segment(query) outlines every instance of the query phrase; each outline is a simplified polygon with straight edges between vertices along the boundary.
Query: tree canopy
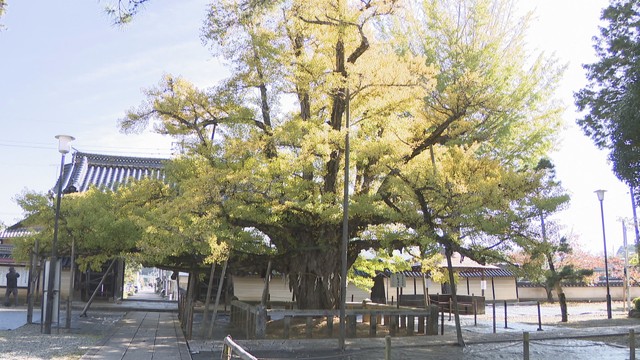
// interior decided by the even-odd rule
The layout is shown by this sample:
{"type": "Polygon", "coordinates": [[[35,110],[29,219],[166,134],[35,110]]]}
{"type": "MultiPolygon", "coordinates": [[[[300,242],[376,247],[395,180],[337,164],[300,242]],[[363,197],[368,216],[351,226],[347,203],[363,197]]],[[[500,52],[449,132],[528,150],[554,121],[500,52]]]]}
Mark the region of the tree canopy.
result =
{"type": "Polygon", "coordinates": [[[360,250],[372,247],[389,250],[418,244],[426,254],[440,251],[440,245],[479,259],[508,245],[526,216],[517,202],[536,187],[538,179],[531,173],[536,159],[550,148],[558,122],[558,109],[550,99],[561,69],[548,59],[530,57],[524,52],[523,37],[527,19],[514,23],[506,1],[428,1],[423,3],[394,1],[242,2],[228,0],[212,3],[202,33],[214,53],[224,57],[234,73],[226,82],[209,89],[197,89],[186,80],[167,75],[157,87],[147,90],[148,100],[121,120],[122,131],[136,131],[152,125],[157,131],[177,137],[185,144],[186,153],[179,161],[191,169],[176,181],[178,191],[203,201],[181,211],[212,213],[210,232],[241,240],[243,233],[261,234],[275,252],[276,265],[287,274],[300,308],[336,306],[338,299],[344,158],[349,155],[353,164],[349,181],[349,265],[355,261],[360,250]],[[348,155],[344,144],[347,131],[353,144],[348,155]],[[352,122],[346,129],[347,113],[352,122]]]}
{"type": "Polygon", "coordinates": [[[552,291],[556,291],[560,303],[562,322],[568,321],[568,314],[566,298],[562,289],[563,282],[582,282],[586,276],[592,275],[593,271],[576,267],[574,263],[567,261],[568,257],[573,251],[566,236],[563,236],[559,225],[549,220],[550,216],[564,208],[568,203],[570,199],[560,182],[556,179],[554,165],[547,159],[541,159],[535,169],[541,180],[537,189],[529,194],[526,201],[529,212],[535,216],[530,220],[528,230],[529,234],[519,244],[521,251],[517,251],[513,256],[517,265],[514,269],[515,273],[535,283],[541,284],[546,289],[548,301],[553,301],[552,291]]]}
{"type": "Polygon", "coordinates": [[[592,64],[583,65],[587,72],[587,85],[575,94],[575,101],[579,111],[586,111],[584,116],[576,121],[587,136],[591,137],[595,144],[602,149],[608,149],[614,172],[620,180],[638,189],[640,174],[640,119],[638,113],[640,99],[640,39],[638,35],[640,20],[640,4],[634,0],[614,0],[602,13],[601,19],[607,24],[600,28],[600,35],[595,38],[594,50],[599,60],[592,64]]]}

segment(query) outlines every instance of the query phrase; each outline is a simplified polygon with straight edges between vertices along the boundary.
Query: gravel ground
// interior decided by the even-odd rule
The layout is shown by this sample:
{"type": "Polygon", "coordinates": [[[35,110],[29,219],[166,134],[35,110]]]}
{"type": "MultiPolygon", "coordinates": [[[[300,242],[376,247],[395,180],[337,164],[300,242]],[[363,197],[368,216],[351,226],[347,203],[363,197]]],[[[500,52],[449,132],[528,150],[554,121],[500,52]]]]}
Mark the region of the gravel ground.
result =
{"type": "MultiPolygon", "coordinates": [[[[124,316],[125,312],[106,312],[91,312],[87,318],[79,318],[74,314],[71,330],[61,329],[54,329],[53,334],[47,335],[41,333],[39,324],[26,325],[14,330],[0,330],[0,359],[29,360],[77,360],[90,348],[104,339],[105,335],[109,334],[115,329],[114,324],[124,316]]],[[[622,309],[622,303],[613,303],[613,319],[607,319],[606,312],[606,307],[604,303],[569,303],[569,323],[560,323],[559,304],[541,304],[541,313],[542,323],[545,330],[554,327],[568,327],[575,328],[609,326],[640,325],[640,319],[632,319],[627,317],[626,313],[622,309]]],[[[538,318],[536,305],[508,305],[508,322],[510,328],[522,325],[537,326],[538,318]]],[[[624,337],[612,338],[606,338],[588,339],[622,346],[626,346],[628,339],[624,337]]],[[[496,322],[499,333],[504,326],[504,306],[499,304],[496,308],[496,322]]],[[[486,314],[477,317],[479,322],[490,323],[493,319],[493,308],[487,305],[486,314]]],[[[465,316],[464,321],[468,324],[473,322],[473,316],[465,316]]],[[[210,354],[203,354],[204,358],[211,359],[210,354]]],[[[445,324],[449,325],[448,319],[445,317],[445,324]]]]}
{"type": "Polygon", "coordinates": [[[73,318],[71,329],[52,329],[52,334],[42,334],[40,324],[27,324],[17,329],[0,331],[0,359],[25,360],[42,360],[46,359],[57,360],[77,360],[92,346],[97,343],[113,330],[115,323],[123,317],[124,313],[120,312],[105,312],[103,313],[93,313],[85,318],[78,318],[76,314],[73,318]]]}

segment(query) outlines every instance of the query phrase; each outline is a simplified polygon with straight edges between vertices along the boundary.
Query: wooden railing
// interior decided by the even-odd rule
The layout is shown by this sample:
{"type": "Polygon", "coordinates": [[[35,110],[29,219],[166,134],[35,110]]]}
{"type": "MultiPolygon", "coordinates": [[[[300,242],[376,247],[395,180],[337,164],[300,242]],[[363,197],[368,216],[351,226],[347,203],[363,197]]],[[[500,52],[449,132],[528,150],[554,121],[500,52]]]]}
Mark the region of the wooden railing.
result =
{"type": "Polygon", "coordinates": [[[239,357],[243,360],[258,360],[257,358],[248,352],[240,346],[234,342],[231,336],[226,336],[223,343],[223,349],[221,359],[224,360],[230,360],[235,357],[239,357]]]}
{"type": "MultiPolygon", "coordinates": [[[[481,296],[459,295],[458,294],[457,299],[458,308],[461,314],[485,314],[485,298],[481,296]]],[[[429,295],[430,304],[438,306],[442,312],[453,312],[453,307],[451,295],[447,294],[438,294],[436,295],[429,295]]]]}
{"type": "MultiPolygon", "coordinates": [[[[367,304],[361,308],[356,308],[360,303],[350,303],[345,312],[346,320],[346,337],[358,337],[357,328],[358,321],[362,324],[367,324],[368,329],[367,336],[376,337],[379,325],[384,326],[391,336],[405,335],[410,336],[417,334],[436,335],[438,326],[438,307],[430,306],[427,310],[414,308],[397,308],[379,304],[367,304]],[[405,330],[402,335],[401,329],[405,330]]],[[[262,339],[269,336],[274,338],[274,334],[267,334],[267,325],[268,319],[282,319],[283,324],[281,337],[285,339],[291,337],[293,319],[304,319],[304,337],[313,338],[314,319],[326,319],[326,326],[323,336],[332,337],[337,335],[334,331],[334,319],[339,318],[339,310],[308,310],[286,309],[267,309],[259,304],[255,306],[239,301],[231,301],[231,321],[233,325],[242,330],[247,339],[262,339]]]]}

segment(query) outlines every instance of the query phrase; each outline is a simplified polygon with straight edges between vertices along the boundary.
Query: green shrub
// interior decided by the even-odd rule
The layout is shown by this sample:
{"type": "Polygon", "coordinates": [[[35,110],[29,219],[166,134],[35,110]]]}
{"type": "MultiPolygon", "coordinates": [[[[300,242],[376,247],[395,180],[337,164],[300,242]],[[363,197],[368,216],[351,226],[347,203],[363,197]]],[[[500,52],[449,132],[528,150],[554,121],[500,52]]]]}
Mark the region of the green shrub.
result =
{"type": "Polygon", "coordinates": [[[640,297],[638,297],[633,299],[634,309],[638,311],[640,311],[640,297]]]}

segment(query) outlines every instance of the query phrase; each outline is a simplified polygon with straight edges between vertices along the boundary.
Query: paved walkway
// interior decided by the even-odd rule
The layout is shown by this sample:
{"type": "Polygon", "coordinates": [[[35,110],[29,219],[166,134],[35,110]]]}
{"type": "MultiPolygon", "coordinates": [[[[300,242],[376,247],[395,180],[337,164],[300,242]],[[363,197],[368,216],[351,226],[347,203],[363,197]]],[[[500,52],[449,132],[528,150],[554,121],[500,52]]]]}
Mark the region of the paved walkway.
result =
{"type": "Polygon", "coordinates": [[[159,312],[135,311],[137,312],[128,312],[124,318],[118,322],[113,333],[105,339],[104,343],[87,352],[81,359],[86,360],[137,360],[141,359],[164,360],[191,360],[187,344],[175,313],[159,312]]]}
{"type": "Polygon", "coordinates": [[[140,359],[159,360],[191,360],[189,350],[177,316],[177,301],[167,302],[162,297],[148,289],[139,292],[118,303],[99,303],[93,304],[88,311],[89,315],[92,310],[113,310],[126,311],[126,315],[117,323],[112,334],[106,336],[103,342],[86,353],[81,359],[86,360],[136,360],[140,359]]]}
{"type": "MultiPolygon", "coordinates": [[[[128,299],[116,303],[110,302],[94,302],[87,311],[89,322],[78,316],[87,303],[75,300],[73,304],[72,332],[90,332],[104,336],[99,344],[90,349],[81,359],[86,360],[136,360],[140,359],[167,360],[192,360],[190,353],[177,316],[177,301],[167,301],[160,296],[150,291],[141,291],[128,299]],[[100,323],[90,320],[94,317],[102,319],[105,313],[117,314],[116,318],[120,318],[108,333],[100,332],[101,327],[100,323]]],[[[27,308],[24,304],[17,307],[0,307],[0,330],[14,330],[26,324],[27,308]]],[[[61,317],[59,323],[55,324],[53,331],[58,331],[58,325],[64,327],[66,312],[63,308],[60,312],[61,317]]],[[[40,322],[40,309],[35,308],[33,318],[35,324],[40,322]]],[[[106,325],[101,329],[107,329],[106,325]]]]}

